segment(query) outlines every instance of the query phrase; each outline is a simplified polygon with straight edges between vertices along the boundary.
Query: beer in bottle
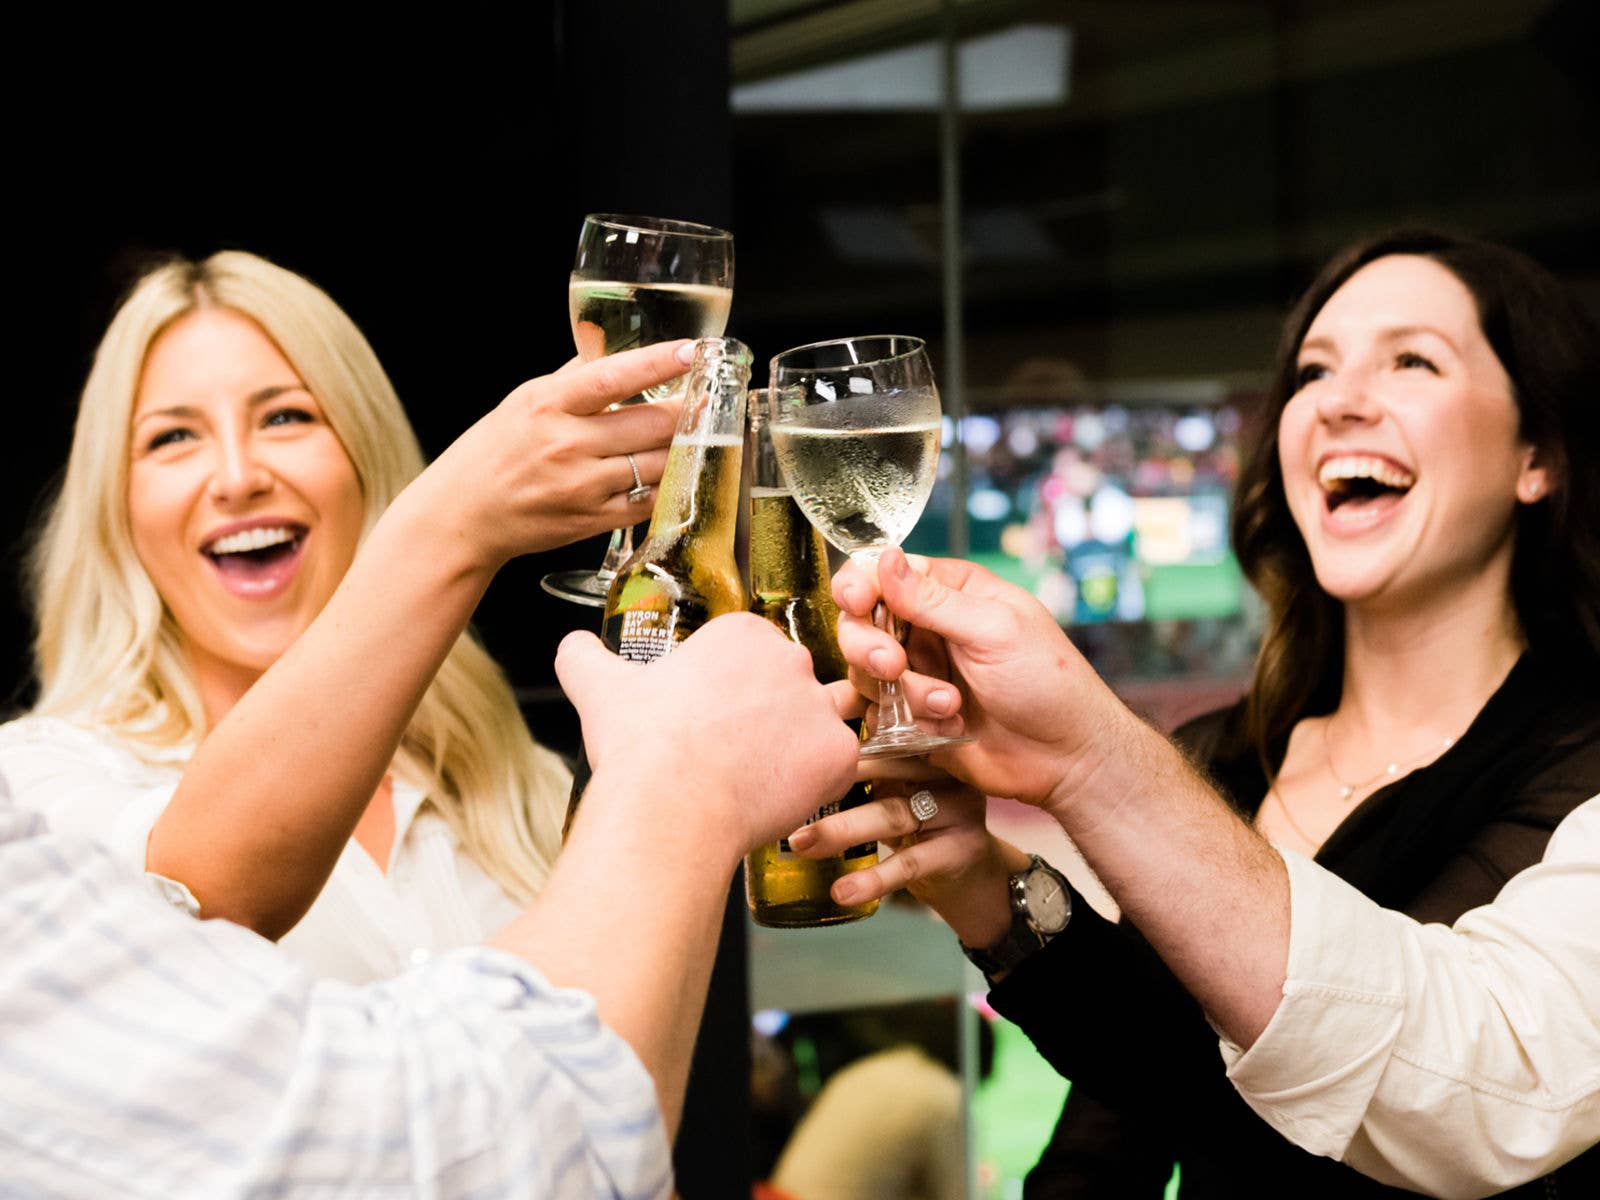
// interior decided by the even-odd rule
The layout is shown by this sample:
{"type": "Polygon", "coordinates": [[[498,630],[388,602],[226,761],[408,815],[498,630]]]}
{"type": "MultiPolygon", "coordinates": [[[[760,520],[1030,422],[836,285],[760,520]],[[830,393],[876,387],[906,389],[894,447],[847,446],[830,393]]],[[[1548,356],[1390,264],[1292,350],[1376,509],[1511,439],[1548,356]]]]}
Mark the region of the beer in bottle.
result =
{"type": "MultiPolygon", "coordinates": [[[[601,636],[606,647],[626,659],[643,663],[659,658],[713,617],[747,608],[746,594],[735,554],[750,353],[744,344],[732,338],[707,338],[699,340],[684,395],[683,408],[669,451],[647,535],[612,581],[606,601],[601,636]]],[[[584,762],[576,773],[562,836],[569,830],[590,771],[584,762]]]]}
{"type": "MultiPolygon", "coordinates": [[[[748,451],[752,460],[749,557],[752,611],[775,623],[786,635],[810,651],[818,680],[826,683],[846,677],[847,669],[836,640],[838,612],[831,595],[829,567],[824,539],[799,510],[779,471],[768,431],[763,392],[753,392],[750,398],[748,451]]],[[[807,859],[792,852],[784,841],[758,848],[745,859],[746,899],[756,922],[764,926],[797,927],[837,924],[868,917],[878,908],[878,900],[852,906],[837,904],[828,891],[838,877],[877,864],[877,845],[864,843],[829,858],[807,859]]],[[[812,821],[870,799],[868,785],[858,783],[843,797],[813,814],[812,821]]]]}

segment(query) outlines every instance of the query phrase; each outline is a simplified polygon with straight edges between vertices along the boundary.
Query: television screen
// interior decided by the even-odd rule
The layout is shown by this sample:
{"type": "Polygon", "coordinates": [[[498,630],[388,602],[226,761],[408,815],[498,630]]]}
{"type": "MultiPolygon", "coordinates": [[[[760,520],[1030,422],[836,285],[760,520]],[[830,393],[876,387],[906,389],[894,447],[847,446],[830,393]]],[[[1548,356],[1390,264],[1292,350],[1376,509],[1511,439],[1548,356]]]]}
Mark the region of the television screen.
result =
{"type": "MultiPolygon", "coordinates": [[[[1200,408],[1095,406],[1017,409],[965,418],[962,433],[968,454],[969,557],[1033,592],[1064,624],[1230,617],[1241,612],[1245,586],[1228,544],[1231,493],[1238,476],[1240,415],[1232,405],[1200,408]]],[[[949,499],[936,497],[910,546],[938,552],[945,536],[949,499]]],[[[947,420],[946,445],[955,433],[947,420]]]]}
{"type": "MultiPolygon", "coordinates": [[[[967,510],[970,558],[1034,593],[1104,671],[1137,675],[1240,670],[1254,652],[1254,600],[1228,544],[1232,497],[1240,466],[1245,403],[1224,398],[1209,404],[1155,402],[1021,407],[966,417],[960,430],[968,452],[967,510]]],[[[906,548],[932,554],[947,553],[951,455],[941,458],[941,480],[906,548]]],[[[944,444],[950,446],[956,430],[947,418],[944,444]]]]}

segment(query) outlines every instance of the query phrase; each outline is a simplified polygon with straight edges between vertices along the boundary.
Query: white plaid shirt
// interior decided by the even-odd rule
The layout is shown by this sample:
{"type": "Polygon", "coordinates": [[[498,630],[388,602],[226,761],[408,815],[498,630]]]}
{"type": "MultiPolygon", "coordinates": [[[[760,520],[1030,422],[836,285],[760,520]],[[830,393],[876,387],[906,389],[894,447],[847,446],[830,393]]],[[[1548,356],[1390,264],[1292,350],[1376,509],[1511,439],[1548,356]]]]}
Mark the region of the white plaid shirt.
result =
{"type": "Polygon", "coordinates": [[[358,986],[315,979],[269,942],[236,925],[189,918],[94,842],[49,834],[41,818],[16,812],[0,781],[0,1196],[8,1197],[661,1197],[671,1194],[670,1156],[652,1081],[629,1047],[600,1023],[586,993],[555,988],[514,956],[482,948],[452,951],[388,982],[358,986]]]}

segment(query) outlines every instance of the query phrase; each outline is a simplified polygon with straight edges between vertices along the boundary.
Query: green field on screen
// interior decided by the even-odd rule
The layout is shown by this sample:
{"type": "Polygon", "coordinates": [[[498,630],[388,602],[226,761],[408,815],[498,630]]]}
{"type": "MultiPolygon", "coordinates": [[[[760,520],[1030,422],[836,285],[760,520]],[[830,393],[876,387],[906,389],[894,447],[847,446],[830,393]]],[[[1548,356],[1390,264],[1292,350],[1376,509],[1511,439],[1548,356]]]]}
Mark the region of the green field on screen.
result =
{"type": "MultiPolygon", "coordinates": [[[[1147,566],[1143,568],[1144,620],[1173,620],[1229,617],[1238,614],[1243,602],[1244,580],[1236,561],[1231,554],[1216,563],[1147,566]]],[[[1001,578],[1033,591],[1042,572],[1008,555],[989,552],[975,552],[967,558],[985,567],[1001,578]]]]}

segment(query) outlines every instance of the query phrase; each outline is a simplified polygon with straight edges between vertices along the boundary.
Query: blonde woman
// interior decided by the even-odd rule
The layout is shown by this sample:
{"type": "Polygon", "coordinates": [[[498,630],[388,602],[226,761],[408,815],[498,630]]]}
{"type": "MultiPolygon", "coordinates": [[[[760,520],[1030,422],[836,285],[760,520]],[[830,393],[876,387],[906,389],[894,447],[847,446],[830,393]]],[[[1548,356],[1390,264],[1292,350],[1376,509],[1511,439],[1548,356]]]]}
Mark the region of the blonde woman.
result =
{"type": "MultiPolygon", "coordinates": [[[[436,585],[413,561],[434,552],[426,537],[473,537],[482,523],[517,532],[503,556],[547,549],[637,518],[629,456],[646,482],[658,482],[674,415],[654,405],[608,413],[610,376],[575,386],[570,371],[522,385],[484,423],[519,452],[479,462],[385,521],[387,537],[372,536],[391,503],[424,468],[419,447],[391,385],[361,332],[327,295],[303,278],[246,253],[223,252],[201,262],[173,261],[142,277],[111,321],[84,388],[65,480],[38,538],[30,564],[39,696],[32,713],[0,729],[0,767],[20,806],[45,812],[56,829],[90,833],[142,868],[185,884],[206,916],[224,916],[277,939],[320,974],[357,982],[387,976],[441,948],[478,941],[516,914],[543,883],[556,851],[570,776],[558,758],[529,737],[504,676],[480,646],[446,616],[462,598],[445,594],[390,652],[424,661],[412,696],[364,693],[362,657],[325,651],[322,695],[283,694],[245,750],[206,752],[205,737],[323,609],[357,554],[381,555],[396,594],[436,585]],[[336,723],[329,742],[295,730],[307,720],[336,723]],[[381,779],[351,766],[383,746],[381,779]]],[[[671,346],[658,354],[669,373],[683,369],[671,346]]]]}

